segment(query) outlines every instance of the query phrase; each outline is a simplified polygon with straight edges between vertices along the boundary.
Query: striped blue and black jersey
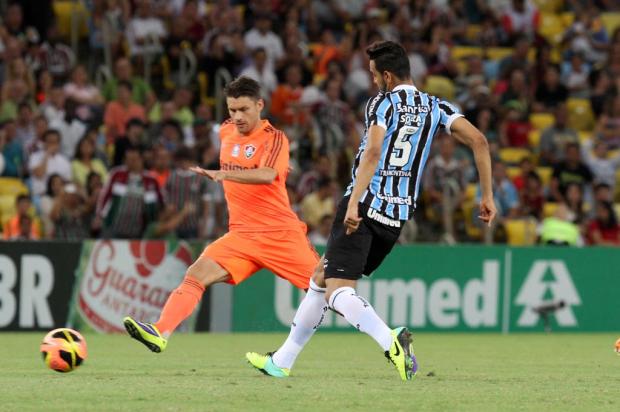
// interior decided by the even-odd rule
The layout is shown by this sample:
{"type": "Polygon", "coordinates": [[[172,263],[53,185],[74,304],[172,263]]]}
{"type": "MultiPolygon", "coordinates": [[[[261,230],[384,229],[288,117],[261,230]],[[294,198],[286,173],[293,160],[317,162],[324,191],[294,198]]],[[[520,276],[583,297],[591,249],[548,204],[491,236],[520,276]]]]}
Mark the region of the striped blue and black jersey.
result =
{"type": "Polygon", "coordinates": [[[399,85],[389,92],[382,92],[369,100],[366,106],[366,129],[353,166],[351,183],[348,187],[345,196],[350,195],[356,178],[357,169],[368,140],[368,131],[371,125],[377,125],[386,129],[386,134],[383,142],[381,158],[369,186],[360,199],[362,203],[391,219],[398,220],[406,220],[410,218],[415,208],[424,169],[435,133],[442,127],[450,134],[450,126],[455,119],[462,116],[452,104],[418,90],[413,85],[399,85]]]}

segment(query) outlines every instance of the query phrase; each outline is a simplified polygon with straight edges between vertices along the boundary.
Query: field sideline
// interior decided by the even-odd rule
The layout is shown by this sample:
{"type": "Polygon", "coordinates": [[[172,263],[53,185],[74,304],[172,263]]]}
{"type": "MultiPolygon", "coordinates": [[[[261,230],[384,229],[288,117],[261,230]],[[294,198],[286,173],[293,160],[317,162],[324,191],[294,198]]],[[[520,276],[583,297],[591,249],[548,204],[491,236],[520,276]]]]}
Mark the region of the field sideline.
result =
{"type": "Polygon", "coordinates": [[[505,336],[494,334],[418,334],[414,343],[421,367],[416,380],[402,383],[369,337],[358,334],[318,333],[298,360],[292,377],[287,379],[268,378],[251,369],[244,360],[244,353],[249,350],[266,351],[275,349],[285,336],[281,334],[200,334],[175,336],[164,354],[156,355],[124,336],[86,335],[90,358],[76,371],[65,375],[47,370],[37,349],[43,333],[0,333],[3,357],[0,361],[0,411],[49,410],[205,411],[242,410],[246,411],[361,410],[401,411],[410,410],[542,410],[546,411],[620,410],[620,357],[613,353],[612,347],[618,336],[611,334],[518,334],[505,336]]]}

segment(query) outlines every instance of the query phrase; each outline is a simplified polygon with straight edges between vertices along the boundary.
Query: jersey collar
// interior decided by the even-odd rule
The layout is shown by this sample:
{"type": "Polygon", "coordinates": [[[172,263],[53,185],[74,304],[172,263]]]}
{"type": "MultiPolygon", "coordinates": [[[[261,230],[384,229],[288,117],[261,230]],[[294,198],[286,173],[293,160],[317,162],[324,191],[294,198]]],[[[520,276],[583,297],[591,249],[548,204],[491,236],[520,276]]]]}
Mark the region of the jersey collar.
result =
{"type": "Polygon", "coordinates": [[[399,90],[407,90],[418,91],[418,89],[413,85],[403,84],[401,84],[393,88],[391,92],[395,92],[399,90]]]}

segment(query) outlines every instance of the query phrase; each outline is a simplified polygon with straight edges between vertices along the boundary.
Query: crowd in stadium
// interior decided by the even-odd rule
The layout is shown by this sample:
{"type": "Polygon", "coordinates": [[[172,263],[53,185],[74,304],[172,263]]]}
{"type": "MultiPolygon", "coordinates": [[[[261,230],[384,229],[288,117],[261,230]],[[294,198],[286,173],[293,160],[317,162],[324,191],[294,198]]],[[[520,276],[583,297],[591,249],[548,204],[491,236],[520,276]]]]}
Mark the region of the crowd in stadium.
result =
{"type": "Polygon", "coordinates": [[[403,232],[401,241],[544,243],[620,245],[618,218],[620,147],[620,4],[614,0],[296,0],[205,1],[197,0],[92,0],[82,2],[84,20],[78,24],[77,51],[71,45],[71,18],[63,1],[37,1],[35,14],[26,1],[6,5],[0,27],[0,180],[0,216],[3,239],[163,238],[213,238],[226,231],[226,209],[221,186],[185,170],[189,164],[218,169],[218,126],[225,117],[216,109],[221,102],[222,74],[251,76],[261,82],[266,103],[265,117],[287,134],[291,143],[291,171],[287,182],[291,204],[308,225],[312,242],[325,244],[337,200],[350,180],[351,164],[364,131],[364,105],[375,92],[364,48],[380,38],[400,41],[409,53],[413,80],[420,89],[452,101],[486,135],[492,149],[494,190],[499,213],[498,223],[490,229],[478,224],[474,159],[446,133],[436,136],[414,218],[403,232]],[[100,69],[109,59],[110,72],[100,69]]]}

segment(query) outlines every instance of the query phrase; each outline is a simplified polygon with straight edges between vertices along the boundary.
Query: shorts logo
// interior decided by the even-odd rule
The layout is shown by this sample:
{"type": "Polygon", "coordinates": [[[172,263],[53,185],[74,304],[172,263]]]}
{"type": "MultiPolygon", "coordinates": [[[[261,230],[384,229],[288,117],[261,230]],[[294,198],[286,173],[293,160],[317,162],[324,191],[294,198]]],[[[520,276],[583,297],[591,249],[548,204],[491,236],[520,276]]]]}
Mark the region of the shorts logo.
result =
{"type": "Polygon", "coordinates": [[[249,159],[253,156],[256,151],[256,147],[255,146],[251,144],[248,144],[244,146],[244,154],[247,159],[249,159]]]}
{"type": "Polygon", "coordinates": [[[233,147],[231,154],[232,157],[238,157],[240,152],[240,146],[239,144],[235,144],[233,147]]]}
{"type": "Polygon", "coordinates": [[[401,222],[398,220],[391,219],[379,213],[377,210],[370,208],[369,210],[368,208],[367,216],[372,219],[378,222],[388,226],[395,227],[401,227],[401,222]]]}

